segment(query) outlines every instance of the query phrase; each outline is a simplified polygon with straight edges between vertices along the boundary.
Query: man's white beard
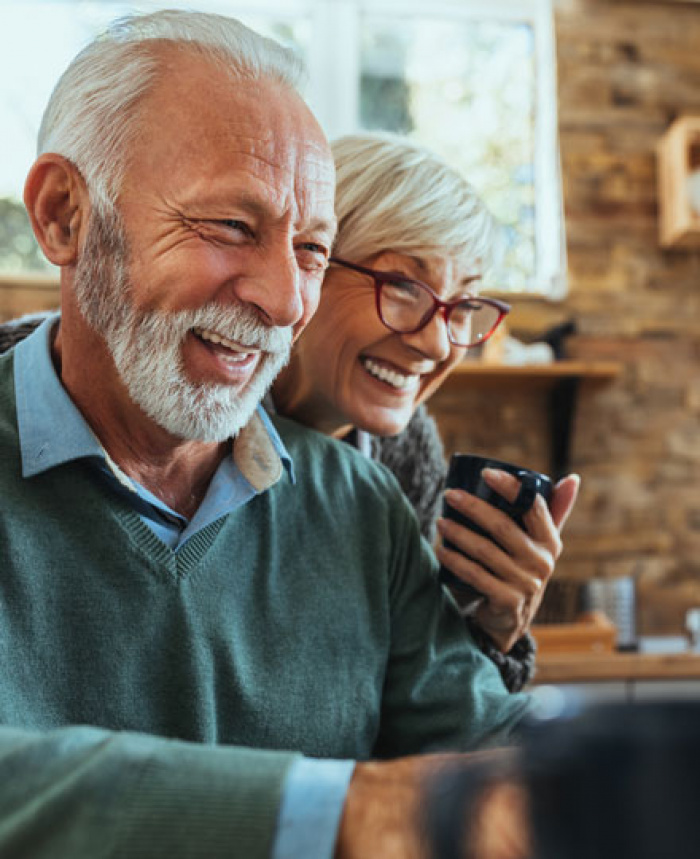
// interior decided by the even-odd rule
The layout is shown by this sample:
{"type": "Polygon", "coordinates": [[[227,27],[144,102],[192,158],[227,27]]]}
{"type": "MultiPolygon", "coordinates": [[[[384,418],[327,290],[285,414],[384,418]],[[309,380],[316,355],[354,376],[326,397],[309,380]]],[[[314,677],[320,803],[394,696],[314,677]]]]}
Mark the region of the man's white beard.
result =
{"type": "Polygon", "coordinates": [[[166,314],[157,312],[137,313],[132,304],[124,232],[115,210],[104,214],[93,213],[85,246],[76,270],[75,288],[78,305],[87,322],[103,336],[119,374],[131,398],[152,420],[175,436],[190,440],[220,442],[234,437],[249,420],[275,378],[289,358],[292,339],[291,329],[270,327],[261,323],[257,313],[246,305],[222,306],[212,302],[199,309],[166,314]],[[222,384],[194,384],[185,376],[182,349],[187,334],[195,327],[213,331],[239,344],[254,347],[262,352],[252,378],[241,391],[222,384]]]}
{"type": "Polygon", "coordinates": [[[174,435],[191,440],[218,442],[234,437],[249,420],[275,378],[289,358],[291,339],[288,329],[268,329],[260,323],[253,311],[241,305],[229,308],[209,304],[201,309],[168,314],[153,312],[136,317],[132,309],[125,325],[104,331],[105,338],[119,373],[131,397],[154,421],[174,435]],[[182,348],[186,335],[195,327],[212,331],[238,343],[263,350],[258,366],[250,380],[241,391],[224,384],[195,385],[186,378],[182,360],[182,348]]]}

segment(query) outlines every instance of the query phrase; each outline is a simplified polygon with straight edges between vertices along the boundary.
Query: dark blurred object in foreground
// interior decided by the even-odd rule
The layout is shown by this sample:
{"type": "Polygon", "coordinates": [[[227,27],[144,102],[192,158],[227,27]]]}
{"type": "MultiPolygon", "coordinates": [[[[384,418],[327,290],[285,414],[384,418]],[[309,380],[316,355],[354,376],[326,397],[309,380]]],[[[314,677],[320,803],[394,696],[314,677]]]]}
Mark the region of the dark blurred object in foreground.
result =
{"type": "Polygon", "coordinates": [[[573,716],[535,720],[524,730],[522,747],[508,771],[487,766],[446,772],[430,789],[428,807],[430,839],[435,859],[490,859],[465,849],[465,838],[474,827],[469,820],[473,809],[479,809],[484,788],[507,778],[525,785],[530,814],[534,859],[697,859],[700,852],[697,835],[700,804],[700,702],[679,701],[629,704],[601,704],[573,716]]]}

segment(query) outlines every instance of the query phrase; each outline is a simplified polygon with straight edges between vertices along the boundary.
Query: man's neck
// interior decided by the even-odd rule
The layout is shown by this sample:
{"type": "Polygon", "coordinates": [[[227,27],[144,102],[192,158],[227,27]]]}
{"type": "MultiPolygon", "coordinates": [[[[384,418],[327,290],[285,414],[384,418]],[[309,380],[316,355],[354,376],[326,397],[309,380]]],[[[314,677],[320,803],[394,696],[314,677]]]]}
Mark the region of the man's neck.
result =
{"type": "Polygon", "coordinates": [[[93,358],[89,365],[77,359],[73,349],[73,338],[62,337],[62,322],[52,345],[52,357],[56,371],[64,387],[109,456],[124,474],[147,489],[174,510],[189,519],[193,516],[203,500],[214,473],[225,456],[231,452],[231,442],[216,443],[182,440],[158,425],[140,410],[135,410],[132,402],[125,408],[128,395],[120,381],[115,378],[116,372],[103,344],[95,334],[96,341],[88,350],[81,349],[79,354],[90,354],[93,358]],[[114,390],[120,391],[121,397],[113,397],[114,390]]]}
{"type": "Polygon", "coordinates": [[[278,413],[326,435],[341,439],[354,429],[353,425],[341,414],[304,379],[300,370],[293,358],[280,373],[272,386],[271,393],[275,408],[278,413]]]}

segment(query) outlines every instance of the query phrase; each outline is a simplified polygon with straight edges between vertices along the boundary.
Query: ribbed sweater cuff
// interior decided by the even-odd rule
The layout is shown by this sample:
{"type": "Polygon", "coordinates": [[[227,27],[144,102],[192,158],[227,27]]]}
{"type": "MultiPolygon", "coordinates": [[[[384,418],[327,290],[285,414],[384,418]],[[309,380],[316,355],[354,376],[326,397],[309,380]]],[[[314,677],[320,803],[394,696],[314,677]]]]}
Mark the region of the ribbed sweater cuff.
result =
{"type": "Polygon", "coordinates": [[[134,786],[125,810],[119,856],[131,859],[231,859],[238,856],[253,859],[270,856],[275,835],[282,791],[288,770],[299,755],[224,747],[199,747],[173,743],[161,754],[148,755],[134,786]]]}

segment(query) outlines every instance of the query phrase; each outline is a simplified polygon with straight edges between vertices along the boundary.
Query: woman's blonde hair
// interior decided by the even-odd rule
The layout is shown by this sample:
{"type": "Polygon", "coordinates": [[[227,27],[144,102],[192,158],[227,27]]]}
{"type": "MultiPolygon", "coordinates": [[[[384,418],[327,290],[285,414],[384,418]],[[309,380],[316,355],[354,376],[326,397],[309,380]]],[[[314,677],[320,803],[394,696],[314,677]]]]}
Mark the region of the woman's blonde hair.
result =
{"type": "Polygon", "coordinates": [[[337,177],[335,210],[338,220],[338,231],[333,251],[338,257],[358,261],[388,250],[424,257],[444,256],[472,260],[483,269],[493,263],[498,250],[498,225],[472,186],[455,170],[434,153],[407,138],[387,133],[359,133],[338,138],[332,145],[337,177]]]}

